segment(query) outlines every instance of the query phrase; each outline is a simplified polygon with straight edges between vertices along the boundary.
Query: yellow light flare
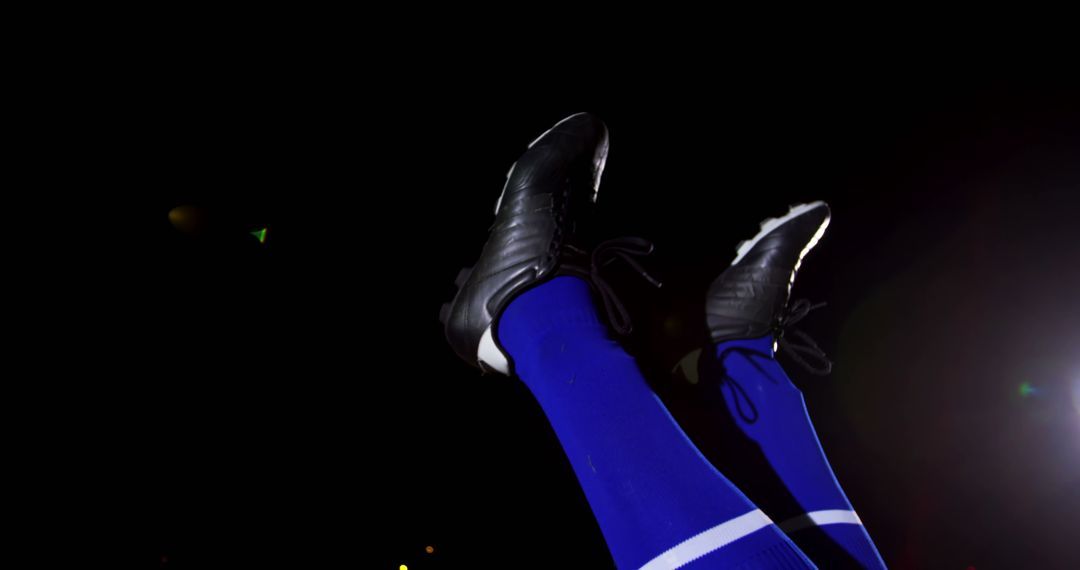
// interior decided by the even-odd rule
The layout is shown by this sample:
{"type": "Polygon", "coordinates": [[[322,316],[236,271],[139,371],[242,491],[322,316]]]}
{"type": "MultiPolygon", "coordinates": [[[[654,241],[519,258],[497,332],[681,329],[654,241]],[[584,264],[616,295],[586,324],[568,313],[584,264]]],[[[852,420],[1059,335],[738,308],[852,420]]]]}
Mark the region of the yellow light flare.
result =
{"type": "Polygon", "coordinates": [[[202,209],[198,207],[190,205],[183,205],[171,209],[168,213],[169,222],[178,230],[184,233],[191,234],[198,234],[205,230],[207,225],[207,213],[202,209]]]}

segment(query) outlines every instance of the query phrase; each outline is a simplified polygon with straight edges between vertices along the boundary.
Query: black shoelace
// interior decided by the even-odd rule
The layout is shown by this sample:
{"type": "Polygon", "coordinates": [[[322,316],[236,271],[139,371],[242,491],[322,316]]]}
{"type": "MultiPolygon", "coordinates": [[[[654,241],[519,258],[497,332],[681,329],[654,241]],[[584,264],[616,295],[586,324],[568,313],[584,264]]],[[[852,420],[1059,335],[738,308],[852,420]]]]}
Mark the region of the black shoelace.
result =
{"type": "MultiPolygon", "coordinates": [[[[589,256],[589,269],[573,268],[587,274],[601,298],[610,323],[616,332],[623,335],[629,334],[633,329],[629,313],[617,296],[613,288],[601,274],[601,269],[617,260],[622,260],[653,286],[659,288],[662,284],[650,275],[634,257],[643,257],[652,253],[654,247],[652,243],[642,238],[632,237],[621,237],[606,240],[597,245],[589,256]]],[[[568,246],[580,254],[586,254],[582,250],[568,246]]]]}
{"type": "MultiPolygon", "coordinates": [[[[809,335],[791,326],[804,318],[809,312],[825,306],[826,303],[813,304],[804,298],[790,304],[781,314],[773,331],[779,347],[790,357],[803,368],[815,375],[823,376],[831,373],[832,363],[824,352],[809,335]],[[786,335],[796,335],[804,344],[797,344],[787,339],[786,335]],[[811,364],[810,359],[816,362],[811,364]]],[[[749,424],[757,421],[758,413],[751,397],[739,383],[725,372],[723,376],[723,384],[728,387],[738,415],[749,424]]],[[[757,353],[748,349],[735,347],[718,356],[718,361],[723,362],[728,352],[757,353]]],[[[765,371],[753,359],[749,359],[750,364],[756,367],[765,375],[765,371]]]]}
{"type": "Polygon", "coordinates": [[[786,354],[802,367],[812,374],[821,376],[828,375],[832,368],[832,363],[825,353],[808,334],[792,327],[810,312],[826,305],[826,303],[813,304],[804,298],[790,304],[786,310],[781,314],[775,327],[774,332],[779,348],[784,350],[786,354]],[[788,335],[793,335],[797,337],[801,344],[790,341],[788,335]]]}

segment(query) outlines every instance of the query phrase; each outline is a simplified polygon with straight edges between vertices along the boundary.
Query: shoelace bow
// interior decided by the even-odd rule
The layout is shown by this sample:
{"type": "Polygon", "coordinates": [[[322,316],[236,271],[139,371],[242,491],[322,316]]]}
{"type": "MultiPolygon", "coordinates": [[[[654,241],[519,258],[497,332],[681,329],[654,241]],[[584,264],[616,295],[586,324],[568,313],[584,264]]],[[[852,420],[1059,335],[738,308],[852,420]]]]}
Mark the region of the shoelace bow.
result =
{"type": "MultiPolygon", "coordinates": [[[[798,364],[812,374],[823,376],[831,373],[832,363],[824,352],[809,335],[791,326],[805,318],[808,313],[826,305],[826,303],[813,304],[804,298],[790,304],[781,314],[773,330],[778,346],[798,364]],[[795,334],[804,344],[796,344],[784,337],[789,334],[795,334]],[[808,359],[815,360],[817,365],[811,364],[808,359]]],[[[745,422],[754,423],[758,417],[758,413],[749,394],[735,379],[725,373],[723,383],[730,391],[737,413],[745,422]],[[749,409],[749,413],[744,407],[744,401],[749,409]]],[[[727,350],[737,352],[754,352],[747,349],[735,347],[727,350]]],[[[721,363],[725,357],[725,353],[718,356],[721,363]]]]}
{"type": "MultiPolygon", "coordinates": [[[[625,335],[633,331],[629,313],[617,296],[613,288],[602,276],[601,269],[617,260],[622,260],[653,286],[659,288],[662,284],[650,275],[634,257],[643,257],[651,254],[654,248],[652,243],[642,238],[632,237],[620,237],[606,240],[597,245],[589,256],[589,266],[586,271],[600,296],[613,329],[620,334],[625,335]]],[[[587,252],[572,246],[567,246],[583,256],[587,252]]]]}
{"type": "Polygon", "coordinates": [[[774,328],[774,332],[779,348],[783,349],[787,355],[811,374],[822,376],[829,374],[832,368],[832,363],[825,353],[807,333],[791,327],[807,316],[809,312],[825,306],[826,303],[811,304],[808,299],[800,299],[792,303],[788,307],[780,316],[774,328]],[[786,337],[793,334],[800,340],[801,344],[794,343],[786,337]],[[812,364],[809,360],[817,361],[812,364]]]}

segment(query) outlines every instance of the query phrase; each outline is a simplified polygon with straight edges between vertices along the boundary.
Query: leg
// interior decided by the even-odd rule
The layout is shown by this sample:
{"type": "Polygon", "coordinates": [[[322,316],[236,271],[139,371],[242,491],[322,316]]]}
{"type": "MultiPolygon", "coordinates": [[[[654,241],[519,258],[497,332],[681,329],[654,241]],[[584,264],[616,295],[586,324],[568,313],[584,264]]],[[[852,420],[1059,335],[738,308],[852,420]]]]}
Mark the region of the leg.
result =
{"type": "MultiPolygon", "coordinates": [[[[780,527],[817,563],[830,568],[857,566],[869,568],[884,568],[884,564],[866,531],[839,484],[824,454],[806,409],[802,394],[775,359],[772,336],[757,339],[725,341],[714,346],[715,365],[705,367],[702,389],[719,391],[720,398],[711,398],[712,405],[725,407],[734,427],[757,446],[775,477],[782,482],[793,501],[770,500],[769,515],[775,517],[780,527]]],[[[726,467],[729,474],[743,470],[738,479],[752,478],[760,482],[744,488],[755,497],[753,492],[769,474],[733,463],[726,467]]],[[[773,497],[787,497],[774,492],[773,497]]]]}
{"type": "Polygon", "coordinates": [[[594,307],[587,283],[574,277],[558,277],[517,297],[500,318],[499,339],[512,358],[517,375],[526,383],[544,409],[571,462],[619,568],[678,568],[693,562],[693,568],[811,568],[809,561],[790,543],[777,526],[701,456],[646,384],[634,360],[612,339],[594,307]]]}
{"type": "Polygon", "coordinates": [[[582,113],[568,117],[532,143],[509,172],[488,239],[474,267],[459,274],[457,295],[441,312],[448,342],[466,362],[504,373],[516,372],[538,399],[567,452],[615,560],[621,568],[679,568],[691,563],[696,568],[805,568],[814,566],[759,509],[717,472],[692,445],[645,383],[633,359],[611,340],[595,309],[586,278],[592,281],[616,327],[623,330],[625,314],[598,273],[604,251],[626,260],[637,249],[628,242],[601,244],[582,265],[584,248],[575,231],[595,200],[607,150],[607,129],[597,118],[582,113]]]}
{"type": "MultiPolygon", "coordinates": [[[[783,339],[783,328],[802,317],[810,306],[797,304],[792,310],[787,307],[790,290],[802,259],[817,242],[829,223],[829,209],[823,202],[795,206],[785,217],[766,221],[757,237],[740,245],[735,262],[711,285],[707,299],[707,320],[713,343],[698,360],[701,380],[698,412],[712,418],[710,429],[723,432],[719,417],[730,421],[726,452],[714,456],[717,464],[780,524],[781,528],[816,562],[828,568],[853,566],[884,568],[883,562],[829,466],[810,421],[801,394],[776,361],[774,351],[778,345],[794,351],[795,360],[807,364],[802,356],[818,354],[816,347],[799,347],[783,339]],[[744,452],[737,458],[730,458],[732,446],[740,446],[744,452]]],[[[707,451],[714,446],[702,445],[707,451]]]]}

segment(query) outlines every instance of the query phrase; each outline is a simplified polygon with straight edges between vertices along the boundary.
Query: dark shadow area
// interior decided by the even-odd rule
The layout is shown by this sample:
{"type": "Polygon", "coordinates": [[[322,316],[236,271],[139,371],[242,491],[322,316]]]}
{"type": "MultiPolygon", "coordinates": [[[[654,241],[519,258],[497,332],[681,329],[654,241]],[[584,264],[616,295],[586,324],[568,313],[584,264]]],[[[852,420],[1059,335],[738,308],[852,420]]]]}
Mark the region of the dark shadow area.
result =
{"type": "MultiPolygon", "coordinates": [[[[311,54],[192,47],[197,37],[165,47],[125,46],[122,57],[89,58],[86,70],[61,92],[79,100],[54,107],[72,115],[63,144],[79,150],[80,160],[53,166],[73,180],[33,191],[61,203],[68,192],[95,204],[76,225],[49,224],[33,234],[60,233],[73,263],[44,260],[57,275],[46,302],[29,304],[38,326],[23,335],[41,348],[40,367],[14,381],[32,394],[11,399],[23,414],[16,437],[34,453],[25,463],[45,491],[26,494],[38,518],[66,528],[48,539],[50,564],[67,551],[77,566],[230,567],[264,566],[397,568],[520,567],[610,567],[610,557],[569,465],[536,402],[518,381],[481,374],[458,360],[446,344],[436,318],[458,271],[479,253],[507,169],[529,142],[563,116],[586,109],[598,113],[611,127],[612,149],[600,194],[597,236],[642,235],[658,245],[646,267],[666,284],[659,293],[637,279],[610,278],[634,316],[635,332],[625,343],[647,368],[666,375],[700,329],[690,320],[705,285],[764,217],[780,215],[789,204],[824,198],[833,208],[833,226],[800,272],[796,295],[830,302],[804,326],[838,364],[828,381],[799,383],[834,470],[891,568],[1078,567],[1069,529],[1078,528],[1076,419],[1069,391],[1076,377],[1078,254],[1077,90],[1071,85],[972,79],[861,66],[832,70],[741,63],[714,75],[715,61],[666,60],[621,72],[582,56],[589,80],[560,80],[562,71],[521,76],[523,63],[487,65],[438,49],[407,65],[388,61],[387,50],[328,49],[311,54]],[[200,236],[180,231],[168,213],[184,204],[206,208],[212,228],[200,236]],[[1039,395],[1019,396],[1023,381],[1043,390],[1039,395]],[[265,244],[250,234],[266,227],[265,244]]],[[[658,380],[656,384],[711,460],[766,508],[793,510],[753,446],[716,426],[699,397],[658,380]]]]}
{"type": "MultiPolygon", "coordinates": [[[[735,380],[731,378],[706,341],[708,337],[703,302],[707,286],[725,267],[709,260],[701,260],[698,271],[680,275],[665,283],[665,295],[656,300],[654,318],[657,314],[668,324],[664,346],[655,348],[628,341],[650,384],[687,435],[709,461],[754,503],[778,523],[806,513],[771,465],[759,445],[740,430],[724,399],[723,390],[732,391],[737,410],[745,422],[757,421],[759,413],[752,396],[735,380]],[[694,367],[694,382],[689,382],[686,366],[694,367]],[[678,330],[671,329],[674,323],[678,324],[678,330]]],[[[823,568],[863,568],[856,560],[818,527],[799,530],[798,543],[812,546],[805,553],[823,568]]],[[[664,324],[643,321],[640,325],[659,331],[664,324]]]]}
{"type": "MultiPolygon", "coordinates": [[[[803,514],[808,510],[798,503],[769,462],[758,444],[742,433],[729,410],[721,390],[733,391],[737,412],[748,422],[753,423],[759,416],[753,397],[734,379],[728,375],[721,360],[707,350],[701,352],[696,364],[698,368],[698,383],[692,384],[685,379],[671,375],[653,382],[675,419],[707,459],[754,503],[778,523],[803,514]]],[[[813,545],[816,551],[805,553],[822,568],[861,568],[860,564],[818,527],[799,530],[793,538],[801,545],[813,545]]]]}

